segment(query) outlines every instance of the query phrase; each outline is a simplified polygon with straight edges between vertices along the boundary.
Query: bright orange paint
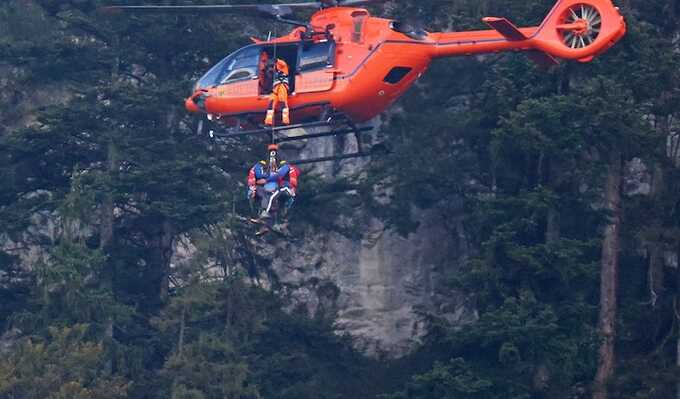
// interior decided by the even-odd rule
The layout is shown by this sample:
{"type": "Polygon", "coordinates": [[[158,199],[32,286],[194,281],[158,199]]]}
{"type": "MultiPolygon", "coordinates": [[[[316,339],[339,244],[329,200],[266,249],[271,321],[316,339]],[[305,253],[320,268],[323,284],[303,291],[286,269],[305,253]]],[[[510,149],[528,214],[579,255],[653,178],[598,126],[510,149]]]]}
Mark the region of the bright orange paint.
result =
{"type": "MultiPolygon", "coordinates": [[[[610,0],[558,0],[541,25],[517,30],[503,18],[485,18],[484,22],[499,29],[477,31],[442,33],[429,33],[420,41],[392,29],[393,21],[370,16],[366,10],[358,8],[336,7],[320,10],[312,16],[311,23],[315,31],[323,31],[328,27],[336,44],[334,64],[325,68],[296,74],[292,69],[290,77],[295,79],[295,88],[289,99],[294,124],[320,115],[322,107],[314,104],[328,103],[332,109],[342,112],[356,122],[369,120],[384,111],[396,100],[426,71],[432,60],[436,58],[506,51],[538,51],[559,58],[587,62],[606,51],[624,36],[626,29],[625,21],[610,0]],[[409,72],[395,84],[384,81],[394,67],[410,68],[409,72]],[[596,9],[600,16],[590,21],[577,18],[581,4],[596,9]],[[581,36],[591,28],[590,23],[595,23],[600,30],[595,40],[581,36]],[[571,48],[565,41],[573,44],[584,43],[583,48],[571,48]]],[[[228,120],[237,118],[254,121],[261,119],[267,108],[270,93],[258,93],[258,79],[250,79],[197,90],[185,103],[188,111],[211,114],[228,120]],[[202,95],[200,107],[191,99],[202,95]]],[[[275,44],[283,46],[300,42],[300,34],[303,28],[297,28],[285,36],[257,44],[263,46],[275,44]]],[[[324,36],[317,36],[314,41],[319,42],[324,36]]],[[[539,53],[540,59],[551,58],[539,53]]]]}

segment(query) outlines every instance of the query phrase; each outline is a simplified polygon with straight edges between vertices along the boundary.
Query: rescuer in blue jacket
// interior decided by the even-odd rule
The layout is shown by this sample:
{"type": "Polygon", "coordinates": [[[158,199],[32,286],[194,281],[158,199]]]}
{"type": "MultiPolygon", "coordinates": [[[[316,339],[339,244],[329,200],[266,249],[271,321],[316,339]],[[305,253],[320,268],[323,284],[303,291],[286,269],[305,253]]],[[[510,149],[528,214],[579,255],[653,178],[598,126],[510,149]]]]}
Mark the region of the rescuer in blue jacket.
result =
{"type": "Polygon", "coordinates": [[[299,169],[285,161],[278,161],[278,146],[271,143],[268,147],[269,161],[261,160],[250,169],[248,176],[248,197],[254,207],[259,201],[261,211],[258,219],[250,219],[255,223],[264,224],[263,228],[258,234],[264,234],[273,226],[280,204],[284,204],[283,213],[284,218],[294,202],[297,192],[299,169]]]}

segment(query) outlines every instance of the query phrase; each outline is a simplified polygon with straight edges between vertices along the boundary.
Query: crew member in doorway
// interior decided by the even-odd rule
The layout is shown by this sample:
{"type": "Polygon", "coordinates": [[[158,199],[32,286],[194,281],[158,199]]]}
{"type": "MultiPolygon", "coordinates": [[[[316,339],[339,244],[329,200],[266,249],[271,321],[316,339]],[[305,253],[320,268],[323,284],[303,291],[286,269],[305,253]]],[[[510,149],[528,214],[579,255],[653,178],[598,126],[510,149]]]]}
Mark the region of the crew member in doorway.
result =
{"type": "Polygon", "coordinates": [[[283,103],[282,114],[282,120],[283,124],[290,124],[290,113],[288,103],[288,96],[290,87],[289,80],[289,68],[287,63],[281,59],[277,59],[275,63],[274,74],[273,87],[269,106],[264,123],[269,126],[273,125],[276,108],[279,102],[283,103]]]}

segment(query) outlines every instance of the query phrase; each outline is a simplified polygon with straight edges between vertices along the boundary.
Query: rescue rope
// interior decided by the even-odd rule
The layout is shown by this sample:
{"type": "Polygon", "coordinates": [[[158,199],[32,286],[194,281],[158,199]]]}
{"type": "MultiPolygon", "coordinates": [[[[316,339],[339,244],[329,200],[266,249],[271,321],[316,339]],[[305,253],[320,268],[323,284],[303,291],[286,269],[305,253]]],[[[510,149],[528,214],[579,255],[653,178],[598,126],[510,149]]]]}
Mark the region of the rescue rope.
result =
{"type": "MultiPolygon", "coordinates": [[[[275,83],[276,72],[277,50],[277,46],[278,46],[277,42],[274,42],[273,60],[272,81],[272,96],[275,83]]],[[[274,115],[272,119],[270,138],[271,144],[276,144],[274,127],[276,126],[276,101],[273,104],[273,113],[274,115]]],[[[277,33],[278,28],[276,24],[274,24],[274,41],[278,36],[278,31],[277,33]]]]}

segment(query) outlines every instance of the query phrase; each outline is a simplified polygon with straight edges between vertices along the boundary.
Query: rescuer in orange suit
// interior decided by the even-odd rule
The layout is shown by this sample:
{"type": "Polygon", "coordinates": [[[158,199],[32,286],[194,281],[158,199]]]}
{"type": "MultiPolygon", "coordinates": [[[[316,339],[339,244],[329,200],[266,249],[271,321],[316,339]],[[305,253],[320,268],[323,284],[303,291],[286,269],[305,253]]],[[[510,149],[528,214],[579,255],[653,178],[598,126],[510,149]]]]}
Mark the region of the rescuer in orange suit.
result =
{"type": "Polygon", "coordinates": [[[290,113],[288,104],[289,82],[289,68],[286,62],[281,59],[277,59],[275,65],[273,86],[271,98],[264,123],[267,125],[273,125],[275,111],[279,102],[283,102],[282,117],[283,124],[290,124],[290,113]]]}

